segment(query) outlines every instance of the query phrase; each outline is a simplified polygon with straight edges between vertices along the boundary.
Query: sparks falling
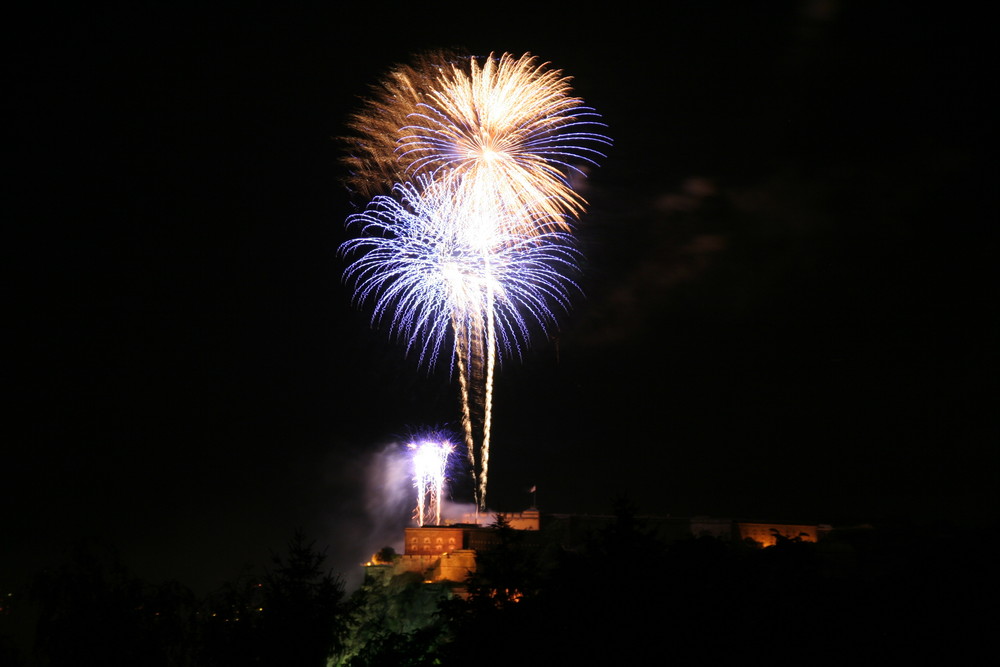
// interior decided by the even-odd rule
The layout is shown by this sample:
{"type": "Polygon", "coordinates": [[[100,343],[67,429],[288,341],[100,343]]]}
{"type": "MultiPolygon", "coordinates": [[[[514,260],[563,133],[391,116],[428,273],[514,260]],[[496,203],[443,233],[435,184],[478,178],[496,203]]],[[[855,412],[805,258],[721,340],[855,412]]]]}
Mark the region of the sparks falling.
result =
{"type": "Polygon", "coordinates": [[[441,505],[448,459],[453,450],[452,445],[446,441],[420,440],[407,446],[412,451],[413,477],[417,498],[415,517],[419,526],[427,524],[440,525],[441,519],[441,505]]]}
{"type": "Polygon", "coordinates": [[[434,52],[389,73],[352,121],[349,187],[371,199],[365,211],[348,219],[348,225],[360,230],[359,237],[344,244],[344,253],[357,256],[347,268],[344,277],[355,284],[355,300],[374,304],[373,321],[389,321],[391,331],[430,366],[448,350],[459,381],[465,439],[480,509],[485,509],[492,416],[493,380],[501,352],[519,355],[534,329],[545,330],[555,324],[554,310],[567,309],[578,258],[570,232],[587,202],[571,188],[569,175],[603,155],[596,149],[611,142],[602,133],[598,114],[572,95],[568,78],[530,55],[480,58],[434,52]]]}

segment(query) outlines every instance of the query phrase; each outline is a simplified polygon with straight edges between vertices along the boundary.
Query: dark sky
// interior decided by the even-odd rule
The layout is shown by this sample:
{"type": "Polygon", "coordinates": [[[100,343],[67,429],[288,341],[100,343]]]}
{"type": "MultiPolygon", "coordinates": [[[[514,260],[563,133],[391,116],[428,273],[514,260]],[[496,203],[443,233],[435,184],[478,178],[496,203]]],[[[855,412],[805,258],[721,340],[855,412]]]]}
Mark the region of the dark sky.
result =
{"type": "Polygon", "coordinates": [[[368,479],[382,449],[422,426],[458,427],[457,391],[444,369],[427,374],[350,302],[337,252],[351,208],[335,141],[360,96],[387,68],[426,48],[458,47],[475,54],[530,51],[573,77],[575,92],[604,116],[615,145],[581,188],[592,206],[579,225],[585,295],[562,320],[558,337],[505,364],[497,380],[490,488],[495,509],[522,510],[535,484],[543,511],[603,513],[625,492],[643,513],[805,520],[837,524],[899,517],[986,516],[995,503],[997,297],[993,287],[995,167],[986,161],[996,116],[988,109],[984,18],[953,3],[945,9],[892,8],[893,3],[801,0],[784,2],[665,2],[657,15],[614,7],[520,8],[473,16],[438,5],[391,11],[372,3],[346,10],[325,2],[278,10],[265,3],[212,3],[213,9],[184,9],[186,3],[121,3],[116,8],[41,11],[8,24],[5,214],[12,290],[7,383],[13,398],[1,457],[6,495],[2,573],[16,576],[45,564],[72,535],[106,536],[142,575],[209,587],[262,560],[300,526],[330,548],[335,568],[350,569],[407,520],[378,517],[368,479]]]}

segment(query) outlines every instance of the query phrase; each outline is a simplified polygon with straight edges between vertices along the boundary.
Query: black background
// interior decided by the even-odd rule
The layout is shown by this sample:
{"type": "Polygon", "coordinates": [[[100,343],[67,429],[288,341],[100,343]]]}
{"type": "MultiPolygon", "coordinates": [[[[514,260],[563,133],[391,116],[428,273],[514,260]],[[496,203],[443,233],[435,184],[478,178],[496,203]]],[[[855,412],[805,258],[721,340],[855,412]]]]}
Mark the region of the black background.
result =
{"type": "Polygon", "coordinates": [[[15,578],[49,562],[74,534],[105,535],[140,574],[206,587],[262,560],[300,525],[330,548],[334,566],[348,574],[408,519],[383,517],[369,480],[384,448],[422,427],[458,427],[457,391],[444,366],[428,374],[351,302],[337,252],[351,208],[335,141],[359,98],[389,67],[424,49],[455,46],[473,54],[530,52],[573,77],[574,91],[602,114],[615,145],[580,188],[591,205],[577,230],[585,260],[579,299],[554,338],[505,363],[497,380],[489,504],[500,511],[524,509],[534,484],[542,511],[607,513],[618,495],[627,493],[643,514],[731,516],[831,523],[990,518],[995,504],[996,300],[992,282],[995,169],[987,160],[995,115],[986,106],[986,19],[962,3],[925,9],[895,3],[799,0],[783,2],[665,2],[654,13],[622,6],[537,8],[302,4],[280,10],[265,3],[120,3],[67,11],[54,6],[8,22],[5,224],[9,266],[8,433],[4,438],[3,575],[15,578]]]}

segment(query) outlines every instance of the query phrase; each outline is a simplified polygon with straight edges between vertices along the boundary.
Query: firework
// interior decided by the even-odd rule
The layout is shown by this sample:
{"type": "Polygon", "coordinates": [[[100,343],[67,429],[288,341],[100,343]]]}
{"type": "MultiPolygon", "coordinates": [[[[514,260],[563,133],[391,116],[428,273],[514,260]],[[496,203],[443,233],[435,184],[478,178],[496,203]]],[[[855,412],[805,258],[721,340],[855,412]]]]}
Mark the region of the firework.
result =
{"type": "Polygon", "coordinates": [[[533,234],[536,228],[567,230],[566,220],[583,212],[585,201],[569,185],[569,174],[602,156],[597,147],[611,142],[597,130],[604,127],[596,113],[571,94],[570,79],[528,53],[518,58],[508,54],[481,59],[442,52],[422,55],[412,64],[393,69],[349,125],[357,135],[349,140],[353,150],[347,161],[351,171],[350,183],[359,191],[368,195],[393,184],[423,177],[432,181],[447,180],[463,191],[465,205],[476,209],[478,217],[493,217],[496,224],[510,225],[512,234],[533,234]]]}
{"type": "Polygon", "coordinates": [[[347,222],[361,233],[341,249],[354,258],[344,277],[354,283],[356,301],[373,304],[373,322],[382,322],[430,367],[448,351],[459,380],[465,438],[479,505],[484,510],[492,415],[493,378],[501,353],[520,354],[532,328],[545,329],[555,323],[554,309],[566,309],[574,283],[566,276],[576,271],[578,256],[571,243],[572,222],[583,211],[586,201],[570,187],[570,173],[602,156],[596,148],[611,142],[597,130],[603,127],[596,113],[571,94],[569,79],[529,54],[516,58],[510,54],[482,59],[441,52],[425,55],[390,72],[352,120],[349,187],[371,200],[366,209],[347,222]],[[481,431],[481,445],[477,455],[474,432],[481,431]]]}
{"type": "Polygon", "coordinates": [[[377,195],[387,194],[395,184],[408,180],[407,174],[408,161],[396,151],[404,134],[403,128],[410,124],[410,117],[421,112],[421,107],[439,74],[461,58],[444,50],[417,55],[412,63],[396,66],[373,88],[371,96],[363,100],[360,110],[351,116],[347,124],[353,132],[352,136],[342,138],[348,153],[343,159],[348,171],[346,181],[347,187],[367,200],[377,195]]]}
{"type": "Polygon", "coordinates": [[[348,224],[359,230],[359,236],[344,243],[342,253],[356,257],[344,274],[355,286],[355,299],[372,307],[374,324],[383,323],[425,365],[431,367],[447,353],[457,366],[461,392],[466,443],[473,470],[479,469],[479,502],[485,494],[491,421],[493,375],[499,351],[519,357],[535,329],[545,332],[556,322],[555,311],[568,309],[571,293],[580,289],[568,276],[577,271],[578,254],[568,233],[552,231],[525,238],[500,231],[492,225],[477,226],[470,221],[463,199],[443,184],[419,186],[404,184],[395,189],[396,197],[377,196],[365,212],[351,217],[348,224]],[[483,431],[482,451],[476,456],[473,437],[474,421],[483,431]]]}
{"type": "Polygon", "coordinates": [[[568,176],[577,163],[593,163],[593,158],[602,155],[590,145],[608,143],[602,134],[590,130],[601,126],[596,113],[570,94],[569,79],[527,54],[517,59],[507,53],[498,58],[492,55],[482,61],[470,57],[462,68],[456,65],[441,69],[430,89],[398,141],[397,155],[405,162],[409,176],[430,174],[434,180],[450,180],[465,193],[466,203],[482,212],[495,212],[497,224],[511,225],[511,233],[532,234],[538,229],[565,228],[566,217],[581,214],[585,200],[570,187],[568,176]]]}
{"type": "Polygon", "coordinates": [[[441,518],[441,504],[448,459],[453,449],[452,445],[446,441],[424,440],[407,445],[413,452],[412,456],[414,485],[417,491],[417,502],[415,513],[418,525],[422,526],[433,521],[433,525],[439,525],[441,518]]]}
{"type": "Polygon", "coordinates": [[[489,317],[494,320],[498,346],[518,356],[529,338],[532,323],[544,330],[556,321],[553,309],[568,309],[571,292],[579,289],[567,275],[576,272],[579,255],[568,232],[544,232],[536,240],[498,232],[494,228],[478,229],[466,220],[463,202],[437,186],[422,190],[406,183],[395,188],[397,197],[377,196],[364,212],[350,217],[348,225],[359,230],[359,235],[341,245],[343,255],[356,258],[345,270],[345,278],[354,284],[355,300],[373,306],[373,324],[388,321],[390,332],[404,342],[409,352],[417,351],[420,363],[432,366],[441,357],[450,329],[479,330],[489,317]]]}

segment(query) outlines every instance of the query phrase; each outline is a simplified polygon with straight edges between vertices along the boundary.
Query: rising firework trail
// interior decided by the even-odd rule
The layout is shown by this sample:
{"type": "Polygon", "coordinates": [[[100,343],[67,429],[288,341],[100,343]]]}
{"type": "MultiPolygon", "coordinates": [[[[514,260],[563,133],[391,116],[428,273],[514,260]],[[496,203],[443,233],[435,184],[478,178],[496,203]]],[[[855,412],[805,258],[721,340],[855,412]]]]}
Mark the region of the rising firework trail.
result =
{"type": "Polygon", "coordinates": [[[420,527],[428,523],[440,526],[441,518],[441,509],[448,459],[453,450],[452,444],[445,440],[423,440],[409,444],[408,448],[412,451],[413,479],[417,498],[415,517],[420,527]]]}
{"type": "Polygon", "coordinates": [[[352,121],[352,154],[346,160],[351,172],[347,185],[372,199],[364,212],[350,218],[348,224],[360,228],[360,237],[343,245],[344,252],[358,255],[344,275],[355,284],[357,300],[374,302],[374,321],[389,320],[391,329],[422,362],[433,363],[449,345],[459,382],[466,443],[480,508],[485,508],[492,415],[493,380],[500,351],[519,353],[528,340],[529,324],[554,325],[553,306],[567,307],[570,282],[563,271],[574,272],[578,260],[569,236],[573,221],[584,209],[585,200],[570,187],[569,174],[602,155],[595,147],[611,142],[598,131],[602,126],[596,113],[570,94],[569,79],[529,55],[476,58],[436,52],[392,71],[352,121]],[[481,432],[479,452],[475,448],[476,431],[481,432]]]}

